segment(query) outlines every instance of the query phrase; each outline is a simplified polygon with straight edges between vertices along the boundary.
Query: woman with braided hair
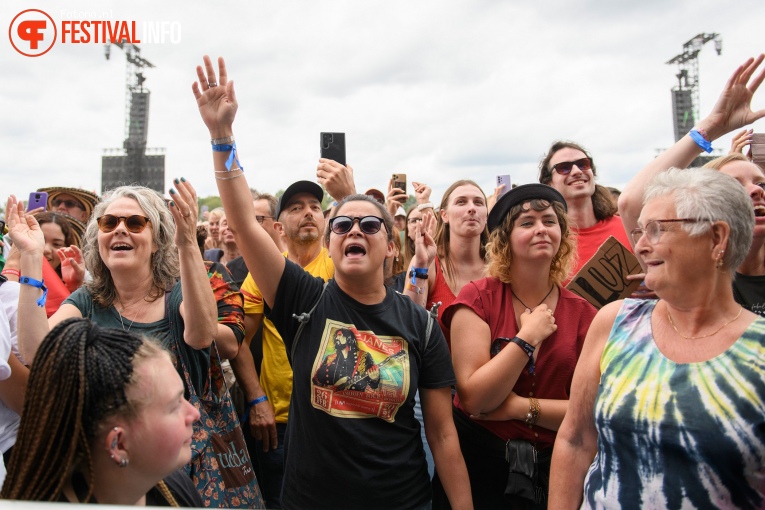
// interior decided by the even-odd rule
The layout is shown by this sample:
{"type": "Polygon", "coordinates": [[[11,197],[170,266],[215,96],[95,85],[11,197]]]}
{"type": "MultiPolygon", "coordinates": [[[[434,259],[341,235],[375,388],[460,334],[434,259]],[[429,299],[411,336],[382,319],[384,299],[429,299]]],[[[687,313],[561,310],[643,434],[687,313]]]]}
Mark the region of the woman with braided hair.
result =
{"type": "Polygon", "coordinates": [[[174,367],[169,353],[153,342],[129,332],[97,326],[89,320],[73,318],[59,323],[47,336],[38,350],[30,375],[18,438],[8,468],[8,474],[0,497],[8,499],[138,505],[202,507],[202,502],[190,479],[180,470],[191,458],[192,425],[199,417],[199,411],[184,398],[184,385],[174,367]]]}
{"type": "Polygon", "coordinates": [[[95,208],[83,239],[84,262],[92,278],[65,300],[49,320],[45,320],[43,307],[48,293],[41,272],[44,237],[38,222],[24,211],[23,205],[11,195],[6,210],[11,237],[20,251],[19,349],[26,360],[33,363],[39,345],[51,329],[67,318],[87,318],[102,326],[145,335],[157,340],[175,356],[177,370],[184,384],[185,396],[206,416],[194,425],[193,454],[185,469],[208,505],[261,507],[262,500],[249,457],[239,446],[245,447],[239,422],[223,378],[218,346],[229,357],[244,336],[241,310],[236,314],[234,301],[218,271],[207,272],[196,242],[197,202],[195,191],[189,182],[182,178],[174,180],[168,205],[157,191],[139,186],[122,186],[110,191],[95,208]],[[219,456],[235,456],[232,462],[220,462],[219,456]]]}

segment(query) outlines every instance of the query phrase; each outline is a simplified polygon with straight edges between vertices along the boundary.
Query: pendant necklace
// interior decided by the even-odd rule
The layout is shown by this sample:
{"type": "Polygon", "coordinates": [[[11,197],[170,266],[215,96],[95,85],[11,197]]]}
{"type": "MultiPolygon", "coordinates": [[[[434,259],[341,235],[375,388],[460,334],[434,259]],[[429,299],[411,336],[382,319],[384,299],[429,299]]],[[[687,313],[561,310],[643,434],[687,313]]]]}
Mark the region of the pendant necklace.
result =
{"type": "MultiPolygon", "coordinates": [[[[141,313],[145,307],[147,303],[146,299],[150,293],[147,293],[143,300],[143,305],[139,308],[138,312],[131,321],[126,330],[125,328],[122,314],[118,310],[118,316],[119,316],[123,331],[129,332],[131,328],[135,321],[139,318],[141,313]]],[[[122,306],[122,313],[126,309],[120,298],[118,298],[120,303],[122,306]]]]}
{"type": "Polygon", "coordinates": [[[536,307],[532,308],[525,304],[515,293],[511,287],[511,293],[515,299],[517,299],[526,309],[533,310],[537,307],[541,305],[550,295],[555,287],[554,283],[548,292],[545,296],[536,307]]]}

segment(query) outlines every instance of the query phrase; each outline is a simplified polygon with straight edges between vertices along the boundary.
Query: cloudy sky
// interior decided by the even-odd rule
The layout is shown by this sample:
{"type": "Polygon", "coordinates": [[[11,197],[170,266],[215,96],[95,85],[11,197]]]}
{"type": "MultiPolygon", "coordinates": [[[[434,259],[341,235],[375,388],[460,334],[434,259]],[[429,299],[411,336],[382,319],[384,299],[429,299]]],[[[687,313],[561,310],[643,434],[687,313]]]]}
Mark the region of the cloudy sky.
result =
{"type": "MultiPolygon", "coordinates": [[[[101,44],[58,44],[38,59],[21,56],[9,43],[7,28],[16,14],[29,7],[45,10],[58,24],[65,19],[103,19],[137,21],[140,33],[144,23],[171,22],[176,42],[141,44],[142,56],[157,66],[145,72],[151,95],[149,146],[166,148],[166,182],[183,175],[204,195],[217,194],[212,173],[208,134],[200,118],[190,89],[203,54],[225,57],[241,103],[234,129],[250,186],[272,193],[298,179],[315,179],[320,131],[346,132],[348,163],[354,167],[358,188],[385,187],[391,172],[406,173],[409,179],[431,184],[436,199],[453,180],[472,177],[489,193],[496,174],[509,174],[519,184],[535,181],[539,159],[554,139],[572,139],[590,148],[599,169],[599,183],[621,187],[662,148],[673,143],[670,88],[676,83],[676,68],[663,63],[682,51],[682,44],[700,32],[717,32],[723,37],[723,54],[717,57],[712,42],[704,47],[699,57],[702,115],[709,111],[730,73],[749,56],[765,51],[765,12],[760,1],[721,2],[717,0],[648,0],[641,2],[614,0],[512,2],[495,0],[454,1],[346,0],[300,1],[131,1],[41,0],[33,2],[4,1],[0,7],[2,76],[0,80],[0,159],[4,196],[11,192],[24,197],[37,187],[59,185],[100,190],[101,158],[104,148],[120,147],[124,138],[125,104],[125,57],[117,47],[108,62],[101,44]]],[[[765,87],[755,95],[754,108],[765,108],[765,87]]],[[[730,136],[714,144],[727,152],[730,136]]],[[[765,120],[755,130],[765,132],[765,120]]]]}

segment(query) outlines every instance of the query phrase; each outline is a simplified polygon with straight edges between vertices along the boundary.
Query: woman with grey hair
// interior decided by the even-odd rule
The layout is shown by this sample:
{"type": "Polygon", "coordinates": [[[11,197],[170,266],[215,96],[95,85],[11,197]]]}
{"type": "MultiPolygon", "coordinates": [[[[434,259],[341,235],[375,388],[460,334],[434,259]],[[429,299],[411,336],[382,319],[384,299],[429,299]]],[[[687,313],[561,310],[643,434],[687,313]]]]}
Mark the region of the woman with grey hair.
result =
{"type": "Polygon", "coordinates": [[[656,292],[658,300],[623,300],[604,306],[593,320],[574,376],[568,410],[557,436],[553,455],[550,488],[550,508],[581,508],[762,508],[765,498],[765,441],[760,432],[765,425],[765,320],[735,302],[731,285],[733,273],[749,252],[755,220],[748,194],[730,177],[709,169],[671,169],[657,175],[646,188],[638,225],[631,233],[635,248],[646,264],[646,284],[656,292]]]}
{"type": "Polygon", "coordinates": [[[46,320],[42,306],[46,293],[41,271],[44,240],[39,225],[12,196],[8,201],[9,221],[12,239],[21,252],[21,284],[19,307],[19,348],[26,359],[32,361],[45,335],[64,319],[85,317],[100,325],[154,338],[174,354],[177,360],[176,367],[184,382],[185,395],[204,413],[204,418],[194,424],[193,456],[186,468],[201,494],[210,504],[256,506],[263,503],[248,459],[244,453],[241,464],[249,467],[249,476],[230,484],[220,478],[214,447],[208,444],[212,435],[226,436],[226,444],[242,437],[228,391],[221,381],[220,359],[212,340],[229,344],[235,333],[225,325],[224,303],[216,299],[211,282],[196,241],[197,203],[195,189],[184,179],[175,179],[169,204],[155,191],[141,186],[125,186],[114,189],[96,206],[83,240],[83,256],[92,279],[66,299],[55,314],[46,320]]]}

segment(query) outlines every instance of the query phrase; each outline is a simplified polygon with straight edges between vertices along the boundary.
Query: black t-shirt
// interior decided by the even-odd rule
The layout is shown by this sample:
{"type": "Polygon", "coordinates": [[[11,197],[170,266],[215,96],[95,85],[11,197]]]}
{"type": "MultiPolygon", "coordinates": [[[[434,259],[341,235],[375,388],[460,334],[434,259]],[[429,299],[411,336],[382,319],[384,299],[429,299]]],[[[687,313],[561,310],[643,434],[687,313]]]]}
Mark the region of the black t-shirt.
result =
{"type": "MultiPolygon", "coordinates": [[[[285,457],[285,472],[282,500],[286,508],[366,508],[414,508],[425,504],[432,497],[418,420],[414,417],[414,398],[418,387],[430,389],[449,387],[456,382],[447,345],[440,329],[435,323],[423,354],[428,313],[409,299],[388,289],[383,302],[373,305],[362,305],[343,292],[332,279],[301,335],[292,363],[294,375],[285,457]]],[[[321,296],[324,281],[313,277],[296,264],[287,261],[277,292],[273,309],[268,314],[284,340],[288,354],[299,323],[292,315],[309,311],[321,296]]]]}
{"type": "MultiPolygon", "coordinates": [[[[200,508],[204,506],[200,495],[189,476],[181,469],[166,477],[164,481],[166,485],[180,507],[193,508],[200,508]]],[[[146,494],[146,506],[171,506],[156,486],[146,494]]]]}
{"type": "Polygon", "coordinates": [[[733,282],[733,287],[734,297],[737,302],[754,313],[765,317],[765,275],[752,276],[741,274],[737,272],[733,282]]]}

